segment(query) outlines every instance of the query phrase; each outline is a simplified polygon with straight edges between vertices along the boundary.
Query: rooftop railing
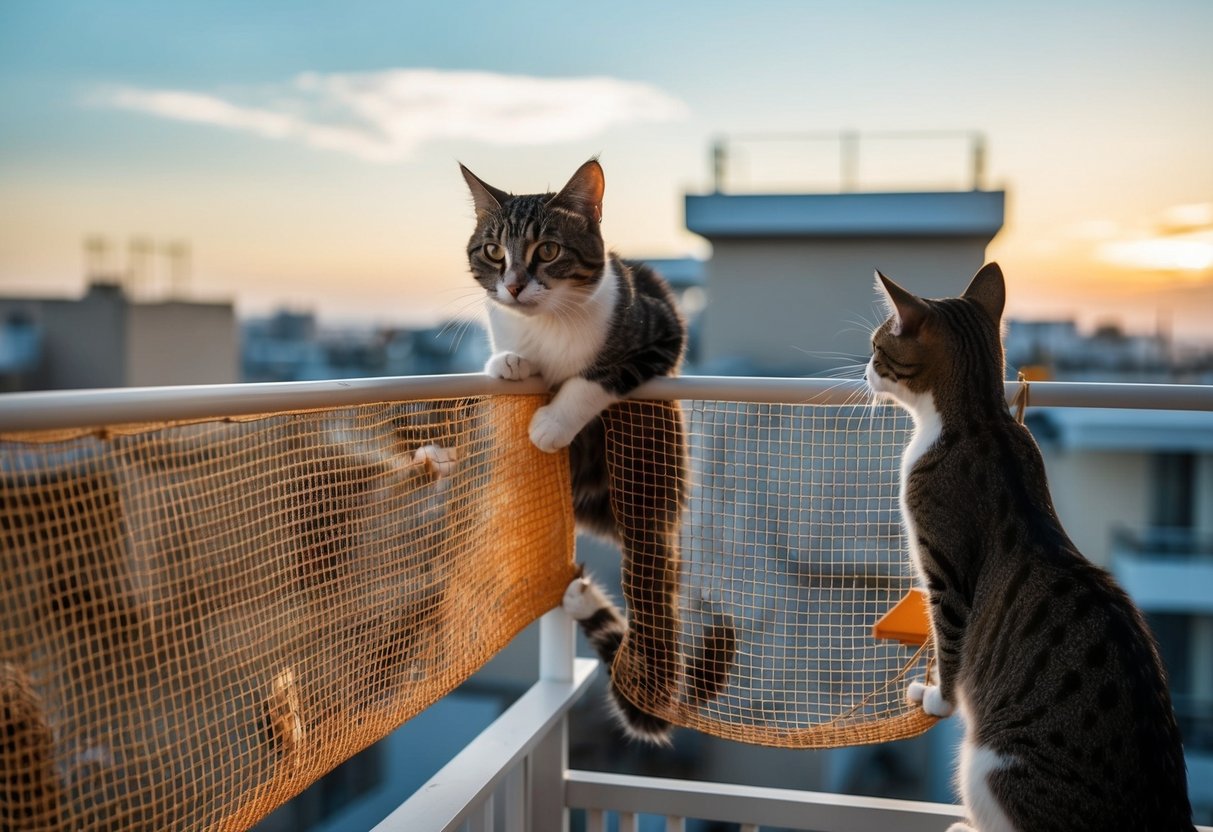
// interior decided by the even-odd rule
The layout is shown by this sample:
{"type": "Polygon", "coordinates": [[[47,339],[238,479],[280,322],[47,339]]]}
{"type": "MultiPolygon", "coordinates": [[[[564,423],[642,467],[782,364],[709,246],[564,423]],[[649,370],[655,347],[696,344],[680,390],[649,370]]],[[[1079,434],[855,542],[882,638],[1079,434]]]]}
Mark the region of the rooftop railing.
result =
{"type": "MultiPolygon", "coordinates": [[[[524,696],[376,828],[381,831],[454,830],[567,830],[570,810],[584,811],[587,830],[606,830],[608,816],[614,814],[619,831],[638,830],[642,815],[662,817],[666,830],[684,830],[689,819],[737,823],[747,832],[764,826],[842,832],[877,830],[941,830],[961,815],[960,807],[918,802],[614,775],[569,769],[566,715],[595,675],[596,663],[576,658],[574,624],[557,608],[541,616],[539,678],[524,696]]],[[[276,427],[296,413],[318,419],[328,444],[349,442],[348,423],[332,415],[335,409],[405,402],[486,399],[519,395],[542,397],[544,390],[537,382],[509,383],[476,375],[272,384],[14,394],[0,397],[0,433],[18,444],[37,432],[56,460],[75,467],[87,454],[68,454],[48,430],[92,443],[141,432],[130,425],[153,423],[166,430],[214,419],[238,427],[254,416],[276,427]]],[[[264,698],[261,723],[274,741],[267,765],[286,783],[265,806],[280,802],[309,783],[307,750],[322,731],[310,723],[308,681],[279,662],[264,675],[264,690],[241,682],[242,699],[264,698]]],[[[861,382],[812,379],[689,378],[656,380],[637,391],[635,398],[803,406],[853,406],[864,394],[861,382]]],[[[1213,410],[1213,387],[1127,384],[1033,383],[1032,406],[1213,410]]],[[[128,819],[143,817],[147,829],[175,814],[155,771],[138,770],[123,791],[128,819]],[[128,806],[132,794],[144,787],[156,793],[156,805],[140,815],[128,806]]],[[[122,599],[124,621],[139,619],[146,630],[169,620],[183,624],[169,601],[149,595],[154,568],[135,571],[122,599]]],[[[3,683],[22,694],[37,718],[64,721],[40,675],[51,665],[39,653],[27,678],[5,665],[3,683]]],[[[99,746],[87,729],[73,723],[75,748],[69,751],[70,766],[118,766],[117,750],[99,746]]],[[[352,715],[380,708],[385,695],[433,671],[413,661],[352,715]]],[[[109,499],[58,478],[53,494],[79,497],[88,510],[111,511],[109,499]]],[[[188,429],[183,443],[173,445],[174,459],[208,459],[207,434],[188,429]]],[[[23,488],[33,482],[22,450],[4,449],[5,474],[23,488]]],[[[358,460],[340,456],[340,493],[351,491],[371,452],[362,447],[358,460]]],[[[299,533],[313,549],[332,552],[313,517],[299,533]]],[[[85,773],[73,773],[62,802],[73,805],[89,781],[85,773]]],[[[311,567],[328,576],[340,567],[324,559],[318,566],[292,561],[291,576],[311,567]]],[[[227,815],[228,827],[243,827],[260,816],[251,810],[227,815]]],[[[207,478],[239,478],[250,474],[213,464],[207,478]]],[[[468,440],[488,458],[501,451],[498,440],[468,440]]],[[[250,741],[220,733],[208,752],[224,758],[222,743],[250,741]]],[[[234,590],[255,599],[256,576],[248,574],[234,590]]],[[[121,499],[138,501],[148,496],[123,480],[121,499]]],[[[746,420],[766,437],[777,436],[770,420],[746,420]]],[[[355,632],[360,650],[375,631],[363,622],[355,632]]],[[[219,507],[217,526],[243,509],[239,506],[219,507]]],[[[267,527],[257,532],[272,544],[286,532],[267,527]]],[[[440,471],[446,460],[432,453],[421,462],[440,471]]],[[[226,758],[243,761],[253,752],[242,745],[226,758]]],[[[331,497],[296,495],[292,507],[331,497]]],[[[191,726],[205,718],[204,708],[190,707],[191,726]]],[[[58,555],[76,545],[65,537],[53,550],[58,555]]],[[[204,613],[208,624],[224,624],[213,608],[204,613]]],[[[317,584],[303,580],[302,597],[310,598],[317,584]]],[[[171,499],[188,499],[188,489],[176,485],[171,499]]],[[[479,437],[483,426],[474,414],[466,417],[479,437]]],[[[85,603],[84,592],[56,597],[85,603]]],[[[348,742],[340,753],[350,756],[361,746],[348,742]]],[[[292,452],[304,441],[287,431],[292,452]]],[[[72,650],[79,662],[79,645],[52,641],[72,650]]],[[[399,492],[403,481],[392,478],[389,491],[399,492]]],[[[20,645],[5,645],[6,662],[20,645]]],[[[28,501],[16,516],[32,517],[28,501]]],[[[259,781],[246,785],[254,791],[270,787],[259,781]]],[[[1014,397],[1018,385],[1007,384],[1008,401],[1014,397]]],[[[478,514],[470,525],[483,525],[486,518],[478,514]]],[[[239,642],[245,633],[222,634],[239,642]]],[[[446,484],[443,495],[461,486],[446,484]]],[[[93,637],[99,624],[90,618],[93,637]]]]}
{"type": "Polygon", "coordinates": [[[784,189],[789,182],[801,182],[800,187],[820,191],[855,192],[863,190],[952,189],[983,190],[986,183],[986,139],[981,132],[956,130],[892,131],[845,131],[825,132],[738,134],[717,138],[711,149],[713,193],[764,190],[763,182],[779,182],[784,189]],[[913,182],[905,180],[905,170],[914,170],[923,178],[913,182]],[[765,178],[760,171],[769,168],[770,172],[765,178]]]}

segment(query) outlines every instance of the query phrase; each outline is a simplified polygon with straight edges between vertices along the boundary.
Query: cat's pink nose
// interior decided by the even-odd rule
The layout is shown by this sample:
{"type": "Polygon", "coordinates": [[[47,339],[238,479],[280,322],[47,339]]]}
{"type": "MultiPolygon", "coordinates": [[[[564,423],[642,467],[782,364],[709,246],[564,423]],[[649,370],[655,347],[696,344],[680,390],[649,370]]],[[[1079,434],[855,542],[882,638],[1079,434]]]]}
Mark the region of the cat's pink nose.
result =
{"type": "Polygon", "coordinates": [[[516,284],[507,284],[505,289],[516,299],[525,287],[526,284],[518,283],[516,284]]]}

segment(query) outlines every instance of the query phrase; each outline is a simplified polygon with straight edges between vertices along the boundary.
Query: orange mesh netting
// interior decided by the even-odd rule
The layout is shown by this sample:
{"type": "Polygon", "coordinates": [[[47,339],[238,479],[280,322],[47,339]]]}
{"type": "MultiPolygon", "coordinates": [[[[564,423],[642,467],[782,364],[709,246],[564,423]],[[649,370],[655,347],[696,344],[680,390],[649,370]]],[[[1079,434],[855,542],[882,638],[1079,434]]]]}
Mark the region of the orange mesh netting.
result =
{"type": "Polygon", "coordinates": [[[545,455],[525,441],[527,424],[541,396],[501,396],[377,405],[223,420],[0,436],[0,810],[0,829],[95,829],[246,828],[340,763],[449,692],[540,614],[557,605],[572,573],[572,524],[567,465],[563,455],[545,455]]]}
{"type": "MultiPolygon", "coordinates": [[[[666,631],[626,640],[612,668],[618,685],[636,705],[678,724],[732,740],[785,747],[826,747],[885,741],[919,734],[935,722],[905,700],[906,683],[925,674],[930,650],[873,638],[873,624],[915,584],[903,550],[898,504],[900,454],[910,430],[907,417],[892,408],[698,402],[685,402],[681,413],[654,402],[639,419],[664,418],[669,431],[683,421],[691,458],[683,486],[687,499],[679,536],[681,569],[677,584],[677,619],[652,611],[639,617],[666,631]],[[660,664],[644,654],[654,643],[677,645],[681,668],[692,668],[705,657],[718,659],[709,672],[684,672],[674,693],[650,670],[660,664]],[[701,689],[707,677],[728,675],[719,692],[701,689]],[[734,642],[721,660],[726,630],[734,642]]],[[[627,517],[652,489],[631,472],[653,469],[653,443],[618,418],[608,419],[608,446],[618,515],[627,517]]],[[[635,563],[623,582],[631,620],[637,621],[635,605],[653,604],[632,589],[651,585],[669,574],[669,563],[635,563]]]]}

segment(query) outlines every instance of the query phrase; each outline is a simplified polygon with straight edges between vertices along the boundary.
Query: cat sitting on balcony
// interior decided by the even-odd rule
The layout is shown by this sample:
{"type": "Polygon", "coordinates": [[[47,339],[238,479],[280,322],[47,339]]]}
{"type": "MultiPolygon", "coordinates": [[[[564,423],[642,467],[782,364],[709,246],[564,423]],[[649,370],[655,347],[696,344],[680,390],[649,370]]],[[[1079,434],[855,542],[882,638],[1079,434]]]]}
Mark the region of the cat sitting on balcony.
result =
{"type": "Polygon", "coordinates": [[[890,398],[910,412],[916,428],[902,460],[901,505],[911,558],[928,594],[936,663],[932,679],[910,683],[907,696],[934,717],[947,717],[958,708],[966,725],[957,782],[972,825],[954,824],[949,832],[1011,830],[1193,830],[1181,741],[1157,647],[1139,611],[1106,572],[1082,557],[1063,529],[1052,504],[1041,456],[1028,430],[1011,416],[1003,393],[1004,359],[999,332],[1006,291],[1000,267],[990,263],[978,272],[961,298],[920,299],[877,272],[877,288],[887,303],[890,317],[874,332],[866,379],[873,392],[890,398]]]}
{"type": "MultiPolygon", "coordinates": [[[[595,583],[580,577],[569,586],[563,605],[579,623],[602,660],[613,669],[611,696],[621,725],[632,738],[667,744],[671,729],[667,717],[675,712],[681,666],[678,627],[678,524],[686,490],[686,455],[681,410],[674,402],[623,402],[629,392],[652,377],[676,373],[687,336],[668,284],[648,266],[624,262],[605,248],[599,225],[605,184],[601,165],[592,159],[581,166],[559,193],[514,195],[492,187],[461,166],[475,205],[476,227],[466,248],[472,273],[486,291],[492,351],[485,373],[513,381],[539,375],[555,393],[551,402],[536,412],[528,430],[532,442],[546,453],[569,447],[576,517],[580,528],[619,541],[623,552],[623,585],[631,610],[631,625],[595,583]],[[619,689],[626,679],[631,697],[619,689]]],[[[684,670],[688,699],[697,700],[717,695],[732,664],[734,638],[729,620],[718,614],[704,636],[705,653],[684,670]]]]}

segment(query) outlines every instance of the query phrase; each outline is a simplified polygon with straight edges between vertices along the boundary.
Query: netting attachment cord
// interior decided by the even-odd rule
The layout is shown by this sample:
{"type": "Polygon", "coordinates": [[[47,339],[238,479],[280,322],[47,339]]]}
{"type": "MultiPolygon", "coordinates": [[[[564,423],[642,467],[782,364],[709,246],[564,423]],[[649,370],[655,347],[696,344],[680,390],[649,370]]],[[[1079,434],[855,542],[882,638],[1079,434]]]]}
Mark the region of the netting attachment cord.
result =
{"type": "MultiPolygon", "coordinates": [[[[904,679],[912,668],[918,665],[919,661],[927,650],[931,642],[928,640],[922,644],[896,675],[890,679],[885,688],[872,691],[856,703],[847,711],[834,718],[831,722],[837,723],[846,720],[866,705],[882,690],[899,682],[904,679]]],[[[929,658],[927,668],[927,676],[930,677],[930,670],[933,659],[929,658]]]]}
{"type": "Polygon", "coordinates": [[[1012,404],[1015,409],[1015,419],[1019,424],[1023,424],[1026,411],[1030,403],[1030,383],[1028,379],[1022,371],[1019,371],[1017,379],[1019,386],[1013,399],[1012,404]]]}

